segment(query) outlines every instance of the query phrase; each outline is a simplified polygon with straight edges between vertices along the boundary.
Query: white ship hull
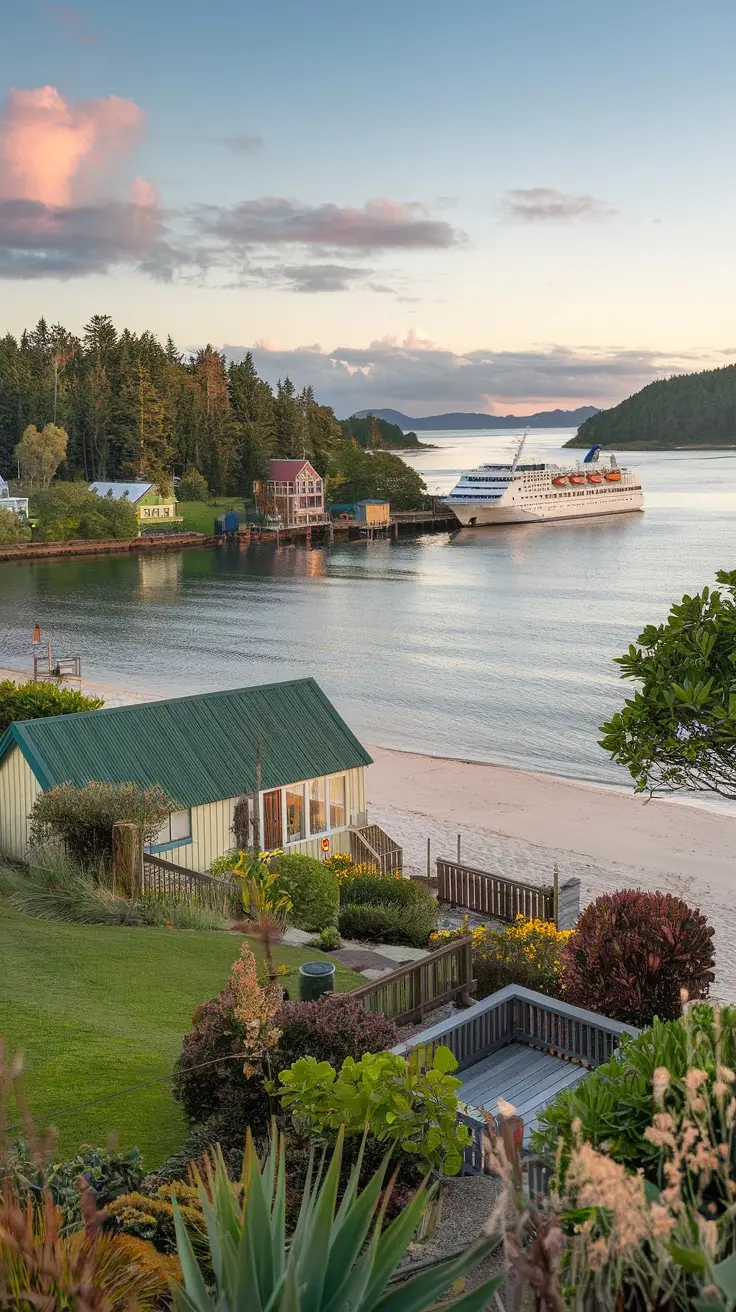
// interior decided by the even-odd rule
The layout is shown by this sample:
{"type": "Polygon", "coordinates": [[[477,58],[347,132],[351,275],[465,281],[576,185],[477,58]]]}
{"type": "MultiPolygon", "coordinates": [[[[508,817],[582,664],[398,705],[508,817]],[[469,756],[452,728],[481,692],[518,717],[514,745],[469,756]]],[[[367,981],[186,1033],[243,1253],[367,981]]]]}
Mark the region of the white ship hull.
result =
{"type": "Polygon", "coordinates": [[[605,504],[583,498],[574,504],[552,503],[526,507],[511,505],[490,506],[482,503],[455,503],[451,499],[446,502],[462,526],[480,527],[513,523],[536,523],[554,520],[588,518],[644,510],[642,492],[623,491],[606,497],[605,504]]]}
{"type": "Polygon", "coordinates": [[[641,484],[634,470],[619,466],[613,453],[604,461],[600,459],[601,447],[592,447],[582,464],[564,466],[544,463],[519,463],[526,435],[521,440],[511,464],[488,464],[463,472],[458,482],[444,502],[464,527],[476,527],[601,517],[643,510],[643,498],[641,484]]]}

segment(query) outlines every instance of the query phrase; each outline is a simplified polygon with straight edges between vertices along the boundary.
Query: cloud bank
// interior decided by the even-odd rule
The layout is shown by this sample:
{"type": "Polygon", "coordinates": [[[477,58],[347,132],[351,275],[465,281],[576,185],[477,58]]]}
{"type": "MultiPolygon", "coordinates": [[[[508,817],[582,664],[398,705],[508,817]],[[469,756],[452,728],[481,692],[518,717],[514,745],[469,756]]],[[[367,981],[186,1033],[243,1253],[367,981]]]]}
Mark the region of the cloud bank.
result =
{"type": "Polygon", "coordinates": [[[602,350],[581,351],[559,346],[516,352],[481,350],[458,354],[411,334],[402,342],[383,339],[363,348],[338,348],[327,352],[317,345],[283,351],[269,344],[257,343],[251,347],[223,346],[227,358],[239,360],[251,348],[258,371],[272,384],[288,374],[299,388],[311,382],[319,399],[333,406],[341,418],[365,407],[392,407],[415,417],[458,410],[500,414],[590,404],[606,408],[657,378],[689,371],[713,362],[694,355],[673,357],[651,351],[602,350]]]}
{"type": "Polygon", "coordinates": [[[228,208],[207,207],[199,214],[198,225],[202,234],[222,241],[226,247],[242,248],[257,245],[273,246],[294,245],[335,249],[347,248],[364,252],[392,249],[425,248],[448,248],[459,243],[460,235],[448,222],[430,219],[417,204],[402,204],[383,198],[367,201],[361,209],[327,203],[319,206],[307,206],[286,198],[270,197],[240,203],[228,208]]]}
{"type": "Polygon", "coordinates": [[[612,217],[618,212],[606,202],[588,194],[568,194],[553,188],[534,188],[530,189],[517,189],[509,191],[501,203],[500,209],[503,216],[510,220],[529,224],[541,222],[566,223],[577,221],[597,222],[612,217]]]}

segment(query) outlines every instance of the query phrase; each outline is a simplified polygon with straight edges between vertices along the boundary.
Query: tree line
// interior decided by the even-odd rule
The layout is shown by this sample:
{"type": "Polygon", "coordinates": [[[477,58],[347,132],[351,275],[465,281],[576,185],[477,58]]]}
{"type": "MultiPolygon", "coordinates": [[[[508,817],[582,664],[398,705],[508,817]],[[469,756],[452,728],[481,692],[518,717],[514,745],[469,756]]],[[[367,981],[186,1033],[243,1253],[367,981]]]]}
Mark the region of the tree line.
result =
{"type": "MultiPolygon", "coordinates": [[[[274,389],[258,375],[251,355],[233,364],[209,344],[193,354],[181,353],[170,336],[163,345],[152,332],[118,331],[108,315],[93,315],[78,336],[41,318],[33,330],[0,339],[0,472],[8,479],[18,475],[17,448],[30,426],[42,431],[50,424],[69,435],[57,476],[63,480],[149,480],[168,490],[173,477],[199,470],[211,492],[218,496],[250,496],[253,480],[265,478],[269,458],[308,458],[320,474],[346,482],[341,469],[348,449],[370,445],[370,436],[341,425],[330,407],[318,403],[310,386],[298,391],[287,376],[274,389]]],[[[425,485],[398,457],[389,456],[391,477],[401,484],[402,500],[420,504],[425,485]]],[[[370,477],[368,495],[384,495],[370,477]]]]}
{"type": "Polygon", "coordinates": [[[731,445],[736,443],[736,364],[721,368],[655,381],[609,410],[600,411],[585,421],[567,446],[583,447],[598,443],[607,447],[652,449],[659,447],[731,445]]]}

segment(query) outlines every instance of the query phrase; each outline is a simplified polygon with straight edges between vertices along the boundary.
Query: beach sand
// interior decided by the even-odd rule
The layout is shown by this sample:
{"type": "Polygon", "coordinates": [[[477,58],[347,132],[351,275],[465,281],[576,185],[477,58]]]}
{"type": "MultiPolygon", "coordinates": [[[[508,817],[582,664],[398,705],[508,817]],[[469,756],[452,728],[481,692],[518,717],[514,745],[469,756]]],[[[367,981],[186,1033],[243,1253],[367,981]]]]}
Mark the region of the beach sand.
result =
{"type": "MultiPolygon", "coordinates": [[[[449,759],[370,746],[374,762],[367,772],[367,797],[370,816],[403,846],[407,873],[426,874],[428,838],[433,865],[436,856],[455,858],[460,833],[462,861],[497,874],[550,884],[556,863],[562,883],[570,877],[580,878],[582,906],[604,892],[628,888],[670,891],[700,909],[715,928],[717,978],[714,993],[722,1001],[736,1001],[736,816],[671,799],[646,800],[629,792],[506,767],[449,759]]],[[[103,697],[108,707],[155,699],[159,696],[84,680],[82,691],[103,697]]],[[[17,670],[0,670],[0,677],[22,681],[30,676],[17,670]]]]}
{"type": "Polygon", "coordinates": [[[406,869],[413,874],[426,874],[428,837],[433,865],[435,856],[455,857],[460,833],[462,861],[498,874],[550,884],[555,863],[562,881],[573,876],[580,879],[583,906],[602,893],[624,888],[659,889],[677,894],[702,911],[714,927],[717,964],[716,996],[723,1001],[736,1001],[736,816],[666,798],[646,800],[631,793],[519,770],[371,747],[374,764],[366,773],[369,815],[404,847],[406,869]]]}

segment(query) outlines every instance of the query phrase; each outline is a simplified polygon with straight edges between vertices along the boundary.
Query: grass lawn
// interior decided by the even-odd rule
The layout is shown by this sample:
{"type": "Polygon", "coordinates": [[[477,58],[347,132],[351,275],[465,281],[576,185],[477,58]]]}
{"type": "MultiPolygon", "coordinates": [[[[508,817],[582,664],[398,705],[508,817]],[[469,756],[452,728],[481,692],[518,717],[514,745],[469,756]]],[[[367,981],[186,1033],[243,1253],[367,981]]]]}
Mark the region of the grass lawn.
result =
{"type": "Polygon", "coordinates": [[[214,534],[215,518],[231,509],[236,509],[243,523],[245,502],[239,498],[218,498],[209,503],[199,502],[184,502],[178,504],[178,514],[182,516],[183,522],[182,528],[187,531],[200,532],[209,536],[214,534]]]}
{"type": "MultiPolygon", "coordinates": [[[[103,1147],[112,1131],[123,1148],[139,1145],[147,1167],[155,1167],[180,1146],[186,1133],[185,1118],[164,1082],[77,1110],[65,1110],[122,1088],[170,1073],[196,1006],[214,996],[226,983],[232,962],[240,951],[241,938],[226,932],[74,925],[29,918],[0,901],[0,1035],[5,1040],[6,1057],[23,1052],[29,1104],[38,1128],[58,1127],[60,1152],[68,1156],[83,1142],[103,1147]]],[[[283,946],[275,954],[277,962],[293,967],[323,954],[283,946]]],[[[337,965],[335,988],[347,992],[362,982],[358,974],[337,965]]],[[[297,994],[297,978],[292,974],[283,980],[293,997],[297,994]]],[[[252,942],[257,958],[261,955],[260,943],[252,942]]],[[[15,1121],[12,1106],[7,1120],[15,1121]]]]}

